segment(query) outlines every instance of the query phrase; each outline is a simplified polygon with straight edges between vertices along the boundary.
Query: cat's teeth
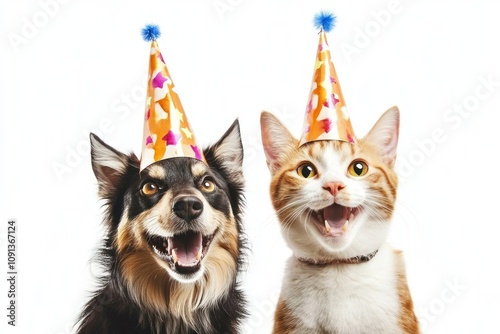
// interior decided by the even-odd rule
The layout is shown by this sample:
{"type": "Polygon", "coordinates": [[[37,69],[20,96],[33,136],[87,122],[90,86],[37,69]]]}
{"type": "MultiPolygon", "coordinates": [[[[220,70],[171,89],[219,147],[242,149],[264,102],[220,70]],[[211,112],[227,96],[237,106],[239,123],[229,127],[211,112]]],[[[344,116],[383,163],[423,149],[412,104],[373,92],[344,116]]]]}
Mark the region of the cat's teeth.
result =
{"type": "Polygon", "coordinates": [[[200,261],[200,260],[202,256],[202,250],[201,247],[197,255],[196,256],[196,260],[199,261],[200,261]]]}
{"type": "Polygon", "coordinates": [[[354,219],[354,215],[351,211],[348,221],[352,221],[354,219]]]}
{"type": "Polygon", "coordinates": [[[330,226],[327,221],[326,218],[324,221],[327,234],[329,234],[331,230],[330,226]]]}
{"type": "Polygon", "coordinates": [[[349,224],[349,220],[346,220],[345,224],[342,226],[342,231],[345,232],[346,232],[349,224]]]}

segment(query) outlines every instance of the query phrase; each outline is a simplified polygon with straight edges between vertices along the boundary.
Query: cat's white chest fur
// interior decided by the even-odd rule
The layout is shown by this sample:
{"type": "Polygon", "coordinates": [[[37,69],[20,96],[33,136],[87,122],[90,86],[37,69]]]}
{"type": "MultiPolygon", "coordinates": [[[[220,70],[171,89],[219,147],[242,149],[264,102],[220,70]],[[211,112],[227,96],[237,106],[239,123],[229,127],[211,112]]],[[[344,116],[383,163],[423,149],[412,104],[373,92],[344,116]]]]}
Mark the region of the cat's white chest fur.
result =
{"type": "Polygon", "coordinates": [[[296,329],[296,333],[374,334],[379,333],[384,334],[401,333],[398,321],[400,303],[398,299],[397,280],[393,250],[388,246],[383,246],[372,260],[365,263],[322,266],[313,266],[300,262],[293,256],[288,262],[283,283],[282,298],[300,321],[301,327],[296,329]]]}

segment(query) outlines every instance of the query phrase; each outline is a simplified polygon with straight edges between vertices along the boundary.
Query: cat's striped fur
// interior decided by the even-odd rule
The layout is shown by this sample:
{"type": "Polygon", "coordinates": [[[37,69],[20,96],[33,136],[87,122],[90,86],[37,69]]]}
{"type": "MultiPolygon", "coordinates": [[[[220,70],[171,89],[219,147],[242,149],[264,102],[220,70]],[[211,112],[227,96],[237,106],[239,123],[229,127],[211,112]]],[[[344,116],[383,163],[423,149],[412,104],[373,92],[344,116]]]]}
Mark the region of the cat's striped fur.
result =
{"type": "Polygon", "coordinates": [[[338,141],[318,141],[299,146],[298,142],[278,119],[266,111],[261,115],[262,137],[268,165],[272,175],[271,188],[271,199],[281,225],[283,235],[293,254],[286,266],[282,289],[275,314],[274,333],[340,333],[344,334],[379,333],[419,333],[418,322],[415,316],[405,274],[405,268],[401,252],[392,249],[386,242],[397,193],[397,178],[394,168],[399,126],[399,110],[394,106],[384,114],[365,137],[357,140],[355,144],[338,141]]]}

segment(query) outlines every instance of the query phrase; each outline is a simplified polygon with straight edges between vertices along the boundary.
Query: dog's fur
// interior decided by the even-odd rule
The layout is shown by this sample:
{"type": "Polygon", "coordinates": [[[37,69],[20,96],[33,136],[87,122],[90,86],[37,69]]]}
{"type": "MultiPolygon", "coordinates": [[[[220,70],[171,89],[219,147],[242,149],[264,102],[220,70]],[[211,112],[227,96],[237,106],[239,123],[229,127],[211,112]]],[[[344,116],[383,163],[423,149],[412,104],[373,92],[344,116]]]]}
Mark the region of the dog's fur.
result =
{"type": "Polygon", "coordinates": [[[208,166],[195,158],[179,157],[159,161],[149,166],[139,173],[139,162],[134,154],[124,155],[108,145],[91,133],[91,148],[92,166],[99,184],[99,195],[105,202],[105,221],[108,232],[98,256],[107,273],[100,280],[100,287],[85,307],[80,317],[77,334],[208,333],[237,333],[241,321],[246,314],[244,296],[238,285],[237,276],[243,264],[243,255],[246,244],[241,221],[244,183],[242,170],[243,152],[238,121],[235,121],[217,143],[203,150],[208,166]],[[188,203],[176,204],[187,198],[196,202],[195,215],[188,203]],[[194,251],[186,245],[194,242],[201,246],[194,251]],[[190,236],[192,241],[181,241],[179,235],[190,236]],[[189,262],[187,266],[180,261],[189,262]]]}

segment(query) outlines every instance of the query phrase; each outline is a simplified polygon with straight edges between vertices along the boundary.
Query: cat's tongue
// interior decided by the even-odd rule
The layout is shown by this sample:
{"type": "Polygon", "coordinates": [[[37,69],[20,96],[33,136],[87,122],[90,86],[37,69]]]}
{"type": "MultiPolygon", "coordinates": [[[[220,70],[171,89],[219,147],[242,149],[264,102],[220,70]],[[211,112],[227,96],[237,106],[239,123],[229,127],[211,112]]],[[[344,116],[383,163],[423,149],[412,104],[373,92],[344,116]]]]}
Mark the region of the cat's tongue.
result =
{"type": "Polygon", "coordinates": [[[336,234],[343,232],[343,228],[351,212],[351,208],[345,207],[341,205],[335,203],[323,209],[323,217],[330,227],[330,233],[336,234]]]}

